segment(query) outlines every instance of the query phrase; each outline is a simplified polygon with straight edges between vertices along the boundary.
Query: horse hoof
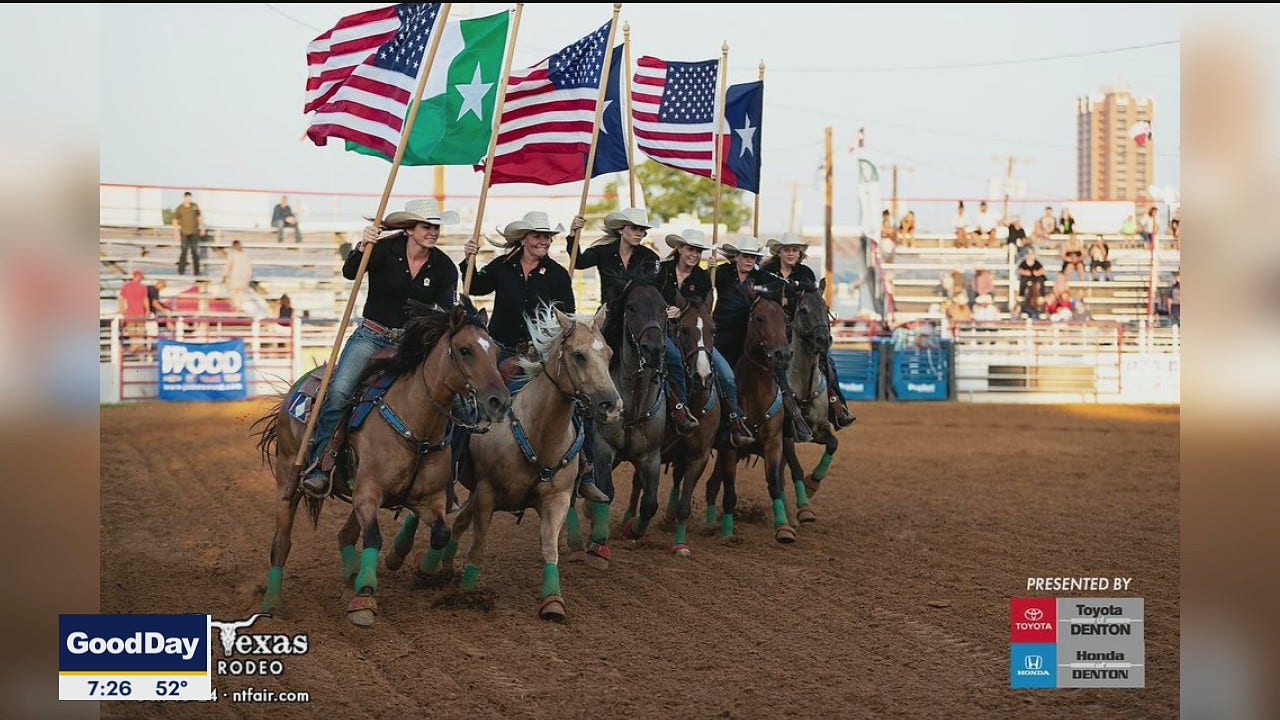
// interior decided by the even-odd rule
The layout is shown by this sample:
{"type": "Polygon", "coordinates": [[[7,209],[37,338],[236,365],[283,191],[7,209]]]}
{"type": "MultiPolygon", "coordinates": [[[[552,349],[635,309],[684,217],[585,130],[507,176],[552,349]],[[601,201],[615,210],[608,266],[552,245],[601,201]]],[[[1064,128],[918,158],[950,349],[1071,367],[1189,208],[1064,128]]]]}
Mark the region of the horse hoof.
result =
{"type": "Polygon", "coordinates": [[[629,519],[623,523],[621,530],[623,537],[630,540],[638,540],[641,536],[635,532],[634,519],[629,519]]]}
{"type": "Polygon", "coordinates": [[[589,543],[586,556],[586,564],[590,567],[597,570],[607,570],[610,562],[611,554],[609,547],[606,545],[595,543],[589,543]]]}
{"type": "Polygon", "coordinates": [[[385,570],[393,572],[399,570],[403,564],[405,557],[393,551],[385,556],[384,562],[385,570]]]}
{"type": "Polygon", "coordinates": [[[676,557],[685,558],[690,558],[692,554],[690,548],[684,544],[678,544],[673,547],[671,554],[676,557]]]}
{"type": "Polygon", "coordinates": [[[817,493],[820,487],[820,481],[814,480],[812,474],[807,474],[804,478],[803,483],[806,489],[808,495],[811,499],[817,493]]]}
{"type": "Polygon", "coordinates": [[[702,535],[708,537],[712,537],[718,535],[720,531],[719,523],[704,526],[701,531],[702,535]]]}
{"type": "Polygon", "coordinates": [[[782,525],[775,530],[775,539],[778,543],[785,544],[795,543],[796,539],[796,534],[794,529],[788,525],[782,525]]]}
{"type": "Polygon", "coordinates": [[[363,595],[352,598],[347,607],[347,617],[352,624],[362,627],[368,627],[374,624],[377,613],[377,606],[376,597],[363,595]]]}
{"type": "Polygon", "coordinates": [[[266,594],[263,599],[260,608],[260,612],[270,614],[274,614],[278,612],[282,604],[282,600],[280,594],[266,594]]]}
{"type": "Polygon", "coordinates": [[[541,619],[556,622],[562,623],[566,621],[567,615],[564,600],[558,596],[551,596],[544,601],[540,606],[538,610],[538,614],[541,619]]]}
{"type": "Polygon", "coordinates": [[[797,520],[801,523],[814,523],[818,521],[818,517],[811,507],[807,506],[798,509],[796,514],[797,520]]]}

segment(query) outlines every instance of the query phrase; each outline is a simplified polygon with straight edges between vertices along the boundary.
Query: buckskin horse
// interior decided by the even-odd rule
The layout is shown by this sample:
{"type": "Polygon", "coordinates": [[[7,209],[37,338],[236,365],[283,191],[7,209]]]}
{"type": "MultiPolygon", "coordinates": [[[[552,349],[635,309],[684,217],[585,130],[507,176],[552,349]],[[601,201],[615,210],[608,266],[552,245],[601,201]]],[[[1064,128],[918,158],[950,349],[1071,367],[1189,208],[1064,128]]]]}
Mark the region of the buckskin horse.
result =
{"type": "MultiPolygon", "coordinates": [[[[539,513],[543,579],[539,617],[562,622],[567,612],[560,586],[558,541],[569,507],[582,456],[583,427],[577,413],[591,412],[600,423],[612,420],[622,413],[622,402],[609,374],[610,351],[600,333],[607,313],[602,305],[593,319],[575,318],[545,305],[528,324],[538,360],[521,362],[529,382],[516,393],[505,422],[493,426],[487,434],[473,435],[459,470],[459,481],[472,492],[453,523],[453,532],[446,545],[419,555],[414,565],[417,573],[429,576],[451,568],[460,537],[474,524],[475,532],[460,585],[463,593],[476,590],[492,515],[497,511],[522,513],[531,507],[539,513]]],[[[413,539],[401,530],[391,557],[402,559],[408,552],[413,539]]]]}
{"type": "Polygon", "coordinates": [[[707,483],[706,496],[709,524],[714,522],[716,499],[723,485],[722,515],[720,519],[720,535],[722,539],[733,538],[736,503],[736,466],[739,460],[758,454],[763,460],[767,485],[772,502],[776,542],[787,544],[795,542],[796,534],[786,514],[783,478],[783,398],[774,373],[787,369],[792,355],[786,332],[786,318],[778,299],[779,291],[764,291],[754,287],[749,291],[752,301],[743,353],[734,366],[742,410],[756,440],[752,445],[737,450],[725,439],[719,441],[715,468],[707,483]]]}
{"type": "MultiPolygon", "coordinates": [[[[338,537],[345,580],[356,591],[347,608],[348,619],[356,625],[371,625],[376,615],[377,566],[382,540],[376,516],[380,508],[407,508],[430,523],[433,543],[443,547],[450,535],[445,520],[447,486],[453,475],[452,453],[448,443],[453,419],[450,411],[456,396],[465,396],[490,423],[503,419],[511,403],[510,395],[496,367],[498,346],[486,332],[487,313],[477,312],[466,298],[450,312],[431,309],[410,319],[392,357],[372,363],[365,377],[375,381],[379,374],[391,379],[384,393],[374,399],[367,420],[347,432],[346,447],[335,469],[333,496],[349,494],[353,508],[338,537]],[[357,554],[356,539],[363,539],[363,551],[357,554]]],[[[259,436],[257,446],[276,476],[276,529],[270,556],[271,566],[261,610],[269,613],[280,607],[283,571],[291,546],[291,530],[302,495],[293,463],[306,424],[290,410],[299,405],[293,391],[254,424],[259,436]]],[[[324,498],[305,497],[313,524],[317,524],[324,498]]],[[[378,383],[366,382],[359,397],[371,397],[370,388],[378,383]]],[[[314,370],[294,385],[301,387],[314,370]]]]}
{"type": "Polygon", "coordinates": [[[825,279],[819,283],[816,292],[811,289],[789,293],[788,301],[796,304],[790,325],[792,357],[788,372],[788,383],[795,393],[797,402],[814,437],[813,443],[825,445],[824,455],[810,475],[806,476],[798,458],[793,438],[784,438],[783,449],[784,457],[791,474],[796,495],[796,520],[801,523],[817,522],[817,516],[811,505],[810,496],[816,493],[820,483],[826,477],[839,444],[834,426],[830,423],[828,395],[828,377],[822,364],[822,356],[830,351],[832,340],[829,310],[823,298],[825,279]]]}

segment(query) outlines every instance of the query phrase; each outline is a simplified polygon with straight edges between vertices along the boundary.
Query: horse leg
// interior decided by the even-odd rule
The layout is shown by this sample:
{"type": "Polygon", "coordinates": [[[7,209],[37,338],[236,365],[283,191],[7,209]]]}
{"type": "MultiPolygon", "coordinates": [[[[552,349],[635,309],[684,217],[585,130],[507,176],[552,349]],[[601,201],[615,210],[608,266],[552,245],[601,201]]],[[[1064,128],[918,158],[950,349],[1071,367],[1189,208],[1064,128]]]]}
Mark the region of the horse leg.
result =
{"type": "Polygon", "coordinates": [[[558,540],[561,528],[567,515],[572,494],[571,489],[569,492],[559,493],[544,498],[542,506],[539,510],[541,550],[544,562],[542,586],[538,614],[542,619],[563,622],[566,617],[566,605],[561,593],[558,563],[558,540]]]}
{"type": "MultiPolygon", "coordinates": [[[[353,511],[360,525],[363,548],[360,556],[359,569],[354,584],[356,595],[348,605],[347,612],[349,621],[359,626],[368,626],[373,624],[377,611],[376,594],[378,582],[377,575],[378,561],[382,545],[382,540],[377,515],[382,499],[376,489],[370,489],[363,492],[358,491],[353,501],[353,511]]],[[[372,483],[365,483],[364,487],[369,488],[372,483]]]]}
{"type": "MultiPolygon", "coordinates": [[[[811,506],[804,482],[804,473],[803,468],[798,459],[798,455],[793,440],[783,439],[783,457],[791,476],[792,482],[796,495],[796,513],[795,517],[798,523],[812,523],[817,521],[817,516],[811,506]]],[[[782,483],[785,490],[785,479],[782,483]]],[[[825,433],[830,436],[830,432],[825,433]]]]}
{"type": "Polygon", "coordinates": [[[716,505],[720,492],[723,480],[723,473],[719,459],[724,452],[720,450],[717,454],[717,461],[707,482],[705,492],[706,516],[704,532],[709,535],[715,533],[720,522],[719,511],[716,505]]]}
{"type": "Polygon", "coordinates": [[[576,501],[571,497],[567,508],[566,523],[566,529],[567,541],[569,548],[573,551],[578,551],[582,550],[584,543],[581,526],[576,506],[576,501]]]}
{"type": "Polygon", "coordinates": [[[404,560],[412,549],[420,520],[416,513],[410,513],[407,517],[400,530],[394,538],[392,550],[385,556],[384,565],[388,571],[394,571],[400,568],[404,560]]]}
{"type": "Polygon", "coordinates": [[[718,453],[716,469],[716,474],[720,475],[720,479],[723,484],[722,506],[723,512],[720,525],[720,539],[725,540],[732,538],[734,533],[734,512],[737,503],[736,486],[736,471],[737,453],[730,449],[718,453]]]}
{"type": "Polygon", "coordinates": [[[430,546],[428,550],[419,557],[416,564],[418,573],[425,575],[432,575],[440,573],[444,567],[444,557],[446,549],[452,539],[452,534],[443,513],[439,513],[432,524],[430,546]]]}
{"type": "Polygon", "coordinates": [[[453,562],[457,552],[459,542],[463,534],[467,531],[474,520],[476,511],[479,485],[476,491],[472,491],[454,521],[450,537],[444,548],[441,558],[441,567],[452,570],[453,562]]]}
{"type": "MultiPolygon", "coordinates": [[[[637,465],[633,483],[633,487],[640,487],[643,491],[638,517],[633,522],[630,528],[632,537],[638,539],[646,533],[650,523],[657,512],[659,505],[658,497],[659,493],[660,459],[658,452],[654,450],[645,461],[637,465]]],[[[628,530],[624,526],[624,533],[628,530]]]]}
{"type": "Polygon", "coordinates": [[[709,453],[704,450],[690,462],[682,462],[677,465],[676,478],[677,487],[680,491],[674,509],[676,524],[675,538],[673,543],[672,554],[678,557],[689,557],[691,552],[687,544],[687,529],[692,510],[692,498],[698,480],[708,461],[709,453]]]}
{"type": "Polygon", "coordinates": [[[775,538],[778,543],[788,544],[794,542],[796,538],[794,529],[789,523],[786,512],[785,489],[783,478],[783,443],[779,433],[765,442],[764,455],[766,480],[773,506],[775,538]]]}
{"type": "Polygon", "coordinates": [[[481,487],[477,487],[477,491],[468,502],[469,507],[475,501],[474,509],[475,535],[468,554],[467,562],[461,583],[461,591],[466,592],[475,591],[480,573],[480,564],[483,558],[489,526],[492,518],[494,502],[490,493],[484,492],[481,487]]]}
{"type": "Polygon", "coordinates": [[[264,613],[275,613],[282,605],[282,590],[283,568],[291,549],[291,533],[298,506],[299,497],[294,492],[287,492],[277,502],[275,512],[276,529],[270,554],[270,567],[265,591],[260,610],[264,613]]]}
{"type": "MultiPolygon", "coordinates": [[[[587,551],[586,563],[597,570],[607,570],[611,554],[608,544],[610,531],[610,503],[594,502],[587,502],[591,509],[592,526],[587,551]]],[[[593,466],[597,487],[611,498],[615,496],[612,478],[615,456],[615,450],[597,436],[593,461],[593,466]]]]}
{"type": "Polygon", "coordinates": [[[839,444],[834,433],[828,433],[826,438],[824,454],[819,462],[810,475],[806,476],[803,483],[809,497],[815,496],[822,481],[828,473],[839,444]]]}
{"type": "Polygon", "coordinates": [[[338,533],[338,541],[343,567],[343,582],[345,586],[354,587],[354,583],[359,570],[359,553],[356,547],[356,543],[359,539],[360,533],[360,525],[354,508],[349,514],[348,519],[338,533]]]}
{"type": "Polygon", "coordinates": [[[638,536],[632,534],[630,527],[637,513],[637,508],[640,501],[642,486],[634,474],[628,506],[623,518],[622,527],[623,536],[632,539],[638,536]]]}
{"type": "Polygon", "coordinates": [[[674,524],[677,519],[677,507],[680,500],[683,478],[687,469],[687,463],[682,452],[680,457],[674,459],[671,464],[672,473],[672,486],[668,494],[667,503],[663,518],[663,525],[674,524]]]}

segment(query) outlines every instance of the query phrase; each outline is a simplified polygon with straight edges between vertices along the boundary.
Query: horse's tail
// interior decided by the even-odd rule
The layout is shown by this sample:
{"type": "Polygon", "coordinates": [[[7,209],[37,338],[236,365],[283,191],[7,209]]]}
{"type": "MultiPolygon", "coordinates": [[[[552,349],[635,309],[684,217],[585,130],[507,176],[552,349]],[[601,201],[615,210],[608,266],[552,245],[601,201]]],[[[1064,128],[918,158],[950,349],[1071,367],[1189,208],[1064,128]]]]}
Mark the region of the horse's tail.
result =
{"type": "Polygon", "coordinates": [[[304,493],[303,496],[305,500],[306,504],[307,513],[312,523],[313,529],[317,528],[325,498],[323,497],[313,497],[304,493]]]}
{"type": "Polygon", "coordinates": [[[282,395],[271,406],[267,413],[252,423],[249,434],[259,436],[256,446],[262,457],[263,463],[269,465],[278,448],[279,430],[279,419],[286,397],[282,395]]]}

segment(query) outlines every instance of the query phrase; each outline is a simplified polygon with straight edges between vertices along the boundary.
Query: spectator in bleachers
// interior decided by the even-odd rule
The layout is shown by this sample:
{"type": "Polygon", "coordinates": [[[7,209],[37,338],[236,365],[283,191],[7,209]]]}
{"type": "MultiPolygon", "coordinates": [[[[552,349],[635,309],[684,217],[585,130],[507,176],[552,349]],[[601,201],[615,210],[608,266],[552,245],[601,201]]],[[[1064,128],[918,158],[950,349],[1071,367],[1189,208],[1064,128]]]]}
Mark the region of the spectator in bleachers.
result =
{"type": "Polygon", "coordinates": [[[279,302],[278,319],[278,323],[282,325],[287,325],[292,323],[294,311],[291,299],[287,294],[283,294],[280,298],[279,302]]]}
{"type": "Polygon", "coordinates": [[[1180,272],[1176,270],[1172,273],[1173,279],[1173,283],[1169,289],[1167,300],[1167,307],[1168,315],[1172,324],[1180,326],[1180,272]]]}
{"type": "Polygon", "coordinates": [[[963,201],[958,201],[957,206],[957,211],[953,218],[952,224],[954,229],[956,238],[955,245],[958,248],[966,248],[970,246],[970,239],[969,235],[970,221],[966,214],[963,201]]]}
{"type": "Polygon", "coordinates": [[[1169,231],[1174,240],[1175,248],[1180,250],[1180,207],[1175,209],[1169,225],[1169,231]]]}
{"type": "Polygon", "coordinates": [[[1089,272],[1092,279],[1097,280],[1100,272],[1105,273],[1105,278],[1108,282],[1113,280],[1111,265],[1109,258],[1109,245],[1099,236],[1089,247],[1088,252],[1090,262],[1089,272]]]}
{"type": "Polygon", "coordinates": [[[1057,322],[1061,322],[1070,321],[1073,317],[1075,309],[1070,289],[1064,283],[1055,289],[1053,298],[1047,307],[1050,320],[1057,322]]]}
{"type": "Polygon", "coordinates": [[[233,306],[239,311],[244,312],[244,302],[253,277],[253,264],[243,249],[240,240],[234,240],[227,257],[227,263],[221,281],[226,287],[233,306]]]}
{"type": "Polygon", "coordinates": [[[998,247],[997,230],[999,222],[993,213],[989,211],[987,202],[981,201],[976,221],[977,241],[986,247],[998,247]]]}
{"type": "Polygon", "coordinates": [[[1038,220],[1033,230],[1032,239],[1035,244],[1040,245],[1048,241],[1049,237],[1057,232],[1057,221],[1055,217],[1051,206],[1045,206],[1044,213],[1038,220]]]}
{"type": "Polygon", "coordinates": [[[1068,278],[1075,274],[1082,280],[1086,277],[1084,248],[1082,243],[1075,234],[1071,234],[1063,248],[1061,274],[1068,278]]]}
{"type": "Polygon", "coordinates": [[[1145,248],[1150,246],[1158,237],[1159,232],[1158,217],[1158,206],[1152,205],[1143,217],[1141,224],[1141,234],[1145,248]]]}
{"type": "Polygon", "coordinates": [[[199,239],[206,234],[204,220],[198,205],[192,201],[192,193],[186,191],[183,196],[183,202],[173,211],[172,221],[175,232],[175,237],[181,244],[180,257],[178,263],[178,275],[185,274],[188,251],[191,255],[191,261],[194,276],[201,276],[200,268],[199,239]]]}
{"type": "Polygon", "coordinates": [[[297,218],[289,204],[286,194],[273,209],[271,223],[272,227],[276,229],[278,242],[283,242],[286,229],[291,228],[293,232],[295,243],[302,243],[302,236],[297,218]]]}
{"type": "Polygon", "coordinates": [[[888,209],[882,211],[881,234],[881,239],[896,242],[897,238],[897,231],[894,226],[890,212],[888,209]]]}
{"type": "Polygon", "coordinates": [[[916,219],[913,211],[908,211],[899,224],[898,231],[897,241],[904,244],[905,246],[910,247],[915,237],[916,227],[916,219]]]}
{"type": "Polygon", "coordinates": [[[1028,286],[1038,285],[1040,294],[1044,293],[1044,286],[1047,276],[1045,269],[1036,256],[1034,248],[1028,247],[1022,262],[1016,267],[1019,280],[1019,295],[1025,297],[1028,291],[1028,286]]]}
{"type": "Polygon", "coordinates": [[[1044,288],[1044,283],[1031,282],[1027,286],[1027,291],[1023,296],[1019,312],[1020,317],[1027,319],[1038,320],[1042,318],[1046,309],[1046,302],[1043,294],[1044,288]]]}
{"type": "Polygon", "coordinates": [[[1007,245],[1015,247],[1018,257],[1021,257],[1027,244],[1027,235],[1025,230],[1022,226],[1020,216],[1014,216],[1010,221],[1009,229],[1006,241],[1007,245]]]}
{"type": "Polygon", "coordinates": [[[1070,235],[1076,233],[1074,219],[1069,209],[1064,207],[1062,211],[1061,218],[1058,224],[1059,233],[1070,235]]]}
{"type": "Polygon", "coordinates": [[[1138,234],[1138,227],[1132,215],[1126,217],[1126,218],[1120,229],[1120,233],[1128,239],[1138,234]]]}
{"type": "Polygon", "coordinates": [[[953,323],[970,322],[973,318],[969,303],[969,298],[966,292],[957,292],[951,299],[944,304],[944,310],[949,320],[953,323]]]}
{"type": "Polygon", "coordinates": [[[999,312],[996,308],[991,294],[982,294],[976,298],[972,314],[973,320],[980,323],[991,322],[996,322],[1000,320],[999,312]]]}
{"type": "Polygon", "coordinates": [[[131,352],[136,351],[140,346],[140,340],[145,336],[145,325],[148,314],[148,292],[142,281],[144,277],[142,271],[133,271],[131,280],[122,285],[119,294],[119,314],[123,319],[121,326],[121,339],[127,343],[126,349],[131,352]]]}
{"type": "Polygon", "coordinates": [[[147,304],[149,316],[155,321],[157,332],[160,327],[168,327],[168,321],[161,319],[171,315],[172,307],[162,299],[161,294],[167,287],[167,281],[159,280],[154,284],[147,287],[147,304]]]}
{"type": "Polygon", "coordinates": [[[993,273],[983,267],[979,266],[974,273],[972,292],[976,296],[986,295],[993,296],[995,292],[995,279],[993,273]]]}

